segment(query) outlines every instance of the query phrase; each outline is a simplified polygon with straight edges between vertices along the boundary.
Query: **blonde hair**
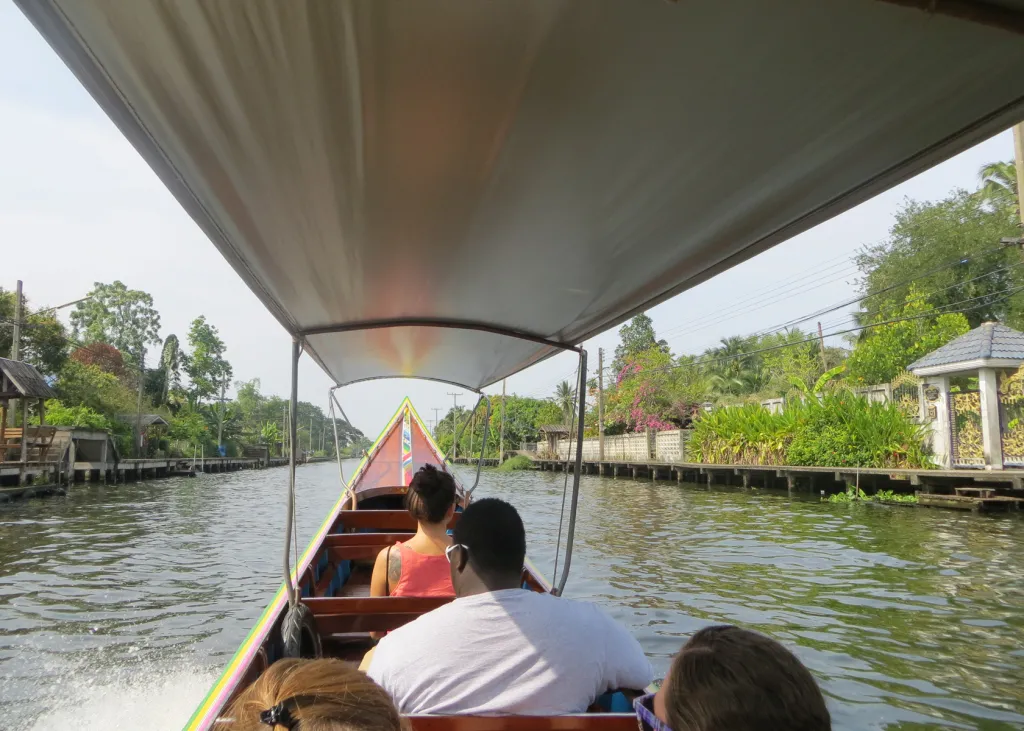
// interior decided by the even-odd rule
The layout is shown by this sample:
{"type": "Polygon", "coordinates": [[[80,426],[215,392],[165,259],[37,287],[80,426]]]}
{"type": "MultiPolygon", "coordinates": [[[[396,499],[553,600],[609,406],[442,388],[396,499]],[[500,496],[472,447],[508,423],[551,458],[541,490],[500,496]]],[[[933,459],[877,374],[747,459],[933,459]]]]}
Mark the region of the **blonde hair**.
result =
{"type": "Polygon", "coordinates": [[[233,731],[268,731],[286,728],[281,723],[273,727],[261,721],[261,714],[282,704],[292,719],[295,731],[404,731],[408,728],[388,694],[366,675],[338,659],[289,659],[276,661],[247,689],[234,701],[227,715],[234,720],[229,727],[233,731]]]}

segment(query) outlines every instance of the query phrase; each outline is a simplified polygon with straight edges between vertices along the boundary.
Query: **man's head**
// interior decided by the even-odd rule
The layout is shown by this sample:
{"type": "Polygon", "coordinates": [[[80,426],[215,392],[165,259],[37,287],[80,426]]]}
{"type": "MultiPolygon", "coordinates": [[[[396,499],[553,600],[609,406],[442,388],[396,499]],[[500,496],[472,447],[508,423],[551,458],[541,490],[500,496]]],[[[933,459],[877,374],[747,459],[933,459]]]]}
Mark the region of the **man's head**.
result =
{"type": "Polygon", "coordinates": [[[448,554],[451,565],[451,578],[457,596],[466,596],[491,591],[520,587],[526,548],[525,530],[521,518],[513,506],[499,499],[485,498],[474,502],[466,509],[453,529],[453,544],[448,554]]]}

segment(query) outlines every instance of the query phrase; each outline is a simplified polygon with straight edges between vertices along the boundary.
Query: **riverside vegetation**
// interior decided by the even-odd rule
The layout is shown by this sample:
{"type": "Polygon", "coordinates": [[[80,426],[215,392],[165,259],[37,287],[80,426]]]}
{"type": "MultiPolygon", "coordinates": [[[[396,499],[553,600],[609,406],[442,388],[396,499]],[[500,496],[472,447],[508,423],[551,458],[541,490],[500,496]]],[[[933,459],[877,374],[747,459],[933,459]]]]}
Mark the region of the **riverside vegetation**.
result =
{"type": "MultiPolygon", "coordinates": [[[[160,317],[149,294],[118,282],[95,284],[87,299],[76,306],[67,329],[51,312],[34,312],[27,302],[20,358],[35,365],[51,383],[59,397],[44,404],[48,424],[110,431],[124,457],[135,455],[133,434],[137,413],[158,414],[169,426],[149,427],[144,433],[142,456],[188,456],[200,450],[210,456],[222,445],[228,456],[238,456],[247,445],[266,445],[274,455],[283,453],[287,400],[262,393],[259,379],[233,381],[233,369],[226,356],[227,348],[217,329],[203,315],[192,320],[184,348],[174,333],[160,339],[160,317]],[[235,398],[226,398],[232,386],[235,398]]],[[[298,447],[304,451],[333,454],[333,424],[321,408],[306,402],[298,402],[298,447]]],[[[0,352],[8,353],[11,346],[15,294],[0,289],[0,352]]],[[[339,417],[336,421],[343,456],[357,455],[370,443],[358,429],[339,417]]],[[[29,422],[39,423],[33,403],[29,422]]]]}
{"type": "MultiPolygon", "coordinates": [[[[930,465],[925,428],[917,423],[916,379],[904,370],[909,363],[990,319],[1024,330],[1024,268],[1017,248],[999,245],[1000,239],[1020,236],[1015,171],[1011,162],[995,162],[980,170],[981,185],[974,191],[958,190],[935,202],[907,201],[896,215],[887,240],[863,250],[855,257],[861,299],[836,308],[835,320],[826,323],[826,334],[843,334],[843,345],[823,347],[816,334],[798,327],[799,321],[751,335],[730,335],[702,353],[677,353],[655,331],[651,318],[642,313],[619,329],[620,340],[603,381],[604,433],[610,435],[651,430],[694,428],[688,459],[719,463],[922,468],[930,465]],[[858,388],[885,383],[898,387],[892,404],[873,404],[853,392],[858,388]],[[786,408],[776,414],[759,405],[767,399],[784,399],[786,408]]],[[[576,393],[567,380],[546,400],[511,396],[504,402],[515,427],[506,416],[506,449],[516,449],[524,442],[544,441],[539,428],[545,424],[572,425],[576,393]]],[[[727,317],[757,308],[758,296],[723,303],[723,314],[667,330],[680,340],[727,317]]],[[[484,434],[481,415],[466,428],[458,447],[460,455],[479,451],[484,434]]],[[[469,415],[467,409],[451,409],[437,428],[442,447],[451,448],[454,427],[469,415]]],[[[597,436],[598,379],[589,380],[585,435],[597,436]]],[[[497,455],[501,402],[496,397],[485,453],[497,455]]],[[[764,299],[808,286],[799,278],[778,284],[764,299]]],[[[1024,443],[1024,410],[1010,424],[1024,443]]],[[[826,283],[851,276],[841,270],[823,274],[826,283]]],[[[972,424],[957,425],[969,435],[972,424]]]]}

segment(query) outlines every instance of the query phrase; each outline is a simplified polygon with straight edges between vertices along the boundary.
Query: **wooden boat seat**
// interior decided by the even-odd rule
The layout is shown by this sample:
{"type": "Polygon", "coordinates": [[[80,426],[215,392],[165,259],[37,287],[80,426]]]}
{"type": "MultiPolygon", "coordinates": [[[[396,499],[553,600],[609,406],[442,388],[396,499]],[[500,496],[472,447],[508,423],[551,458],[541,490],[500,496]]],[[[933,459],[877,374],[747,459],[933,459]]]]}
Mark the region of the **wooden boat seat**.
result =
{"type": "Polygon", "coordinates": [[[315,597],[302,599],[312,612],[318,629],[322,636],[360,632],[381,632],[393,630],[415,619],[425,613],[452,601],[452,597],[375,597],[359,598],[337,597],[315,597]]]}
{"type": "MultiPolygon", "coordinates": [[[[405,510],[359,510],[342,510],[331,529],[331,534],[340,533],[352,530],[369,529],[380,531],[416,531],[416,520],[405,510]]],[[[449,527],[454,526],[462,513],[455,513],[449,527]]]]}
{"type": "Polygon", "coordinates": [[[636,731],[639,722],[634,714],[615,714],[601,713],[552,716],[432,716],[418,715],[406,716],[413,731],[636,731]]]}

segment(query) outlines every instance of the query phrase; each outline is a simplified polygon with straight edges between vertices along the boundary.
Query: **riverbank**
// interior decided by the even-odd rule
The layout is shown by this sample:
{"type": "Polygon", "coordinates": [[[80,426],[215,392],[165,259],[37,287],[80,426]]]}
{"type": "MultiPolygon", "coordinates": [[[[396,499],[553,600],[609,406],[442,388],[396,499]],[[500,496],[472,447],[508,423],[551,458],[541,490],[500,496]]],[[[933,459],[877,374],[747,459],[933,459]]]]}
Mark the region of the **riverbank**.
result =
{"type": "MultiPolygon", "coordinates": [[[[758,487],[826,497],[839,493],[863,491],[868,496],[885,491],[900,495],[916,495],[917,503],[899,503],[924,507],[936,507],[983,512],[1014,512],[1020,510],[1024,499],[1024,469],[990,470],[965,469],[943,470],[789,466],[731,465],[645,461],[583,460],[582,473],[615,478],[666,480],[711,485],[732,485],[747,488],[758,487]]],[[[533,459],[533,470],[558,472],[572,469],[572,463],[562,459],[533,459]]],[[[476,461],[459,458],[457,463],[472,464],[476,461]]]]}
{"type": "MultiPolygon", "coordinates": [[[[0,504],[13,500],[65,495],[75,484],[118,484],[176,477],[192,477],[198,474],[215,474],[286,466],[290,463],[287,457],[254,458],[210,457],[193,460],[179,457],[150,459],[126,459],[115,462],[75,461],[73,469],[59,463],[0,463],[0,504]],[[4,477],[24,484],[3,485],[2,481],[4,477]]],[[[325,457],[314,457],[299,463],[310,464],[334,460],[325,457]]]]}

